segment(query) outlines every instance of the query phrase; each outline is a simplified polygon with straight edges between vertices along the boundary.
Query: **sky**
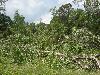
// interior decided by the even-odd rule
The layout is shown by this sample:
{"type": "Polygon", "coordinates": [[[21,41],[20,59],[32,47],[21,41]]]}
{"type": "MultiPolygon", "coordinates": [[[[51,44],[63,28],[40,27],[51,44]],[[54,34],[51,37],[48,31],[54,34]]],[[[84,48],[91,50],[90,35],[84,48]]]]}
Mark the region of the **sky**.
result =
{"type": "Polygon", "coordinates": [[[6,14],[12,18],[13,18],[14,14],[16,10],[19,10],[19,13],[25,17],[25,21],[32,22],[39,22],[41,20],[43,22],[48,24],[48,22],[49,24],[52,17],[51,12],[50,14],[50,9],[56,7],[54,6],[58,7],[64,4],[68,3],[72,3],[73,0],[8,0],[6,3],[6,14]]]}

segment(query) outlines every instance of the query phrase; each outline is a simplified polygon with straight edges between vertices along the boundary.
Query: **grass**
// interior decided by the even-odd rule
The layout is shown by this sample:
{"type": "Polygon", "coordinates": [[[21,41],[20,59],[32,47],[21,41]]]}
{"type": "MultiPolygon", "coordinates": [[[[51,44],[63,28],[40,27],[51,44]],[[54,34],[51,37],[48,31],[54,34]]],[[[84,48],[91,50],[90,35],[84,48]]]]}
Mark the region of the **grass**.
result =
{"type": "Polygon", "coordinates": [[[0,75],[100,75],[100,71],[90,71],[78,69],[77,70],[73,69],[68,69],[64,67],[58,68],[51,67],[48,65],[52,65],[54,64],[49,64],[45,63],[41,60],[36,60],[38,59],[34,60],[32,63],[20,64],[21,65],[15,64],[1,64],[0,62],[0,75]]]}

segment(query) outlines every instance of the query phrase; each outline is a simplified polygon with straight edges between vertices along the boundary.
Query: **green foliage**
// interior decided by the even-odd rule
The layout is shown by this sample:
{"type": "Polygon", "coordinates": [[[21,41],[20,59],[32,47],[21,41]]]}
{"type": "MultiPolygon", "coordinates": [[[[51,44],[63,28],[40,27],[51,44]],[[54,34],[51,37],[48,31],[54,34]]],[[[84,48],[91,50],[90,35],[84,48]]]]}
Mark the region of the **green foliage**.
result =
{"type": "Polygon", "coordinates": [[[5,31],[10,24],[11,26],[12,21],[11,21],[10,17],[0,13],[0,31],[5,31]]]}
{"type": "Polygon", "coordinates": [[[17,25],[24,25],[25,23],[24,19],[26,18],[24,17],[23,16],[19,14],[18,9],[15,13],[14,18],[14,23],[17,25]]]}
{"type": "Polygon", "coordinates": [[[11,21],[10,17],[0,13],[0,38],[5,37],[11,34],[11,32],[9,28],[12,24],[12,19],[11,21]]]}
{"type": "Polygon", "coordinates": [[[16,11],[14,17],[13,23],[11,26],[11,22],[12,22],[9,17],[2,14],[1,13],[0,20],[0,31],[4,31],[2,32],[6,35],[9,35],[7,33],[8,31],[12,33],[11,35],[7,36],[5,39],[3,35],[2,37],[4,38],[0,39],[0,73],[4,75],[12,75],[10,74],[19,75],[26,75],[24,74],[31,75],[56,75],[67,75],[65,74],[72,75],[79,75],[86,74],[86,75],[90,72],[82,71],[84,72],[80,73],[82,70],[79,71],[77,70],[81,68],[74,62],[73,61],[73,56],[82,56],[82,54],[87,54],[88,57],[91,54],[99,54],[100,52],[100,16],[98,16],[100,11],[100,9],[99,8],[90,6],[90,4],[86,3],[87,6],[93,9],[93,11],[91,11],[85,7],[85,10],[81,9],[74,9],[71,4],[67,4],[63,5],[58,9],[54,8],[52,13],[53,15],[53,17],[49,25],[41,22],[39,24],[31,23],[26,23],[24,20],[26,19],[16,11]],[[6,18],[5,21],[3,21],[4,17],[6,18]],[[69,71],[72,71],[76,73],[72,73],[69,71]],[[27,66],[28,68],[28,69],[26,68],[27,66]],[[15,66],[15,70],[14,68],[15,66]]]}

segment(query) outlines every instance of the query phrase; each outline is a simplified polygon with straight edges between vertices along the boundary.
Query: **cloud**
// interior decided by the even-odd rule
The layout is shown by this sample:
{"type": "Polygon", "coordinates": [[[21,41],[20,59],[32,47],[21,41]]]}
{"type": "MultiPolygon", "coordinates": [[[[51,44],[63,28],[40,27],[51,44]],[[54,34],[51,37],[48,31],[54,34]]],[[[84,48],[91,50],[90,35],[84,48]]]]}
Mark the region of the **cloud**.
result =
{"type": "Polygon", "coordinates": [[[68,3],[70,3],[74,0],[58,0],[58,4],[60,5],[68,3]]]}
{"type": "Polygon", "coordinates": [[[7,15],[11,16],[12,18],[16,10],[19,10],[20,14],[21,14],[26,17],[26,21],[33,21],[37,19],[41,18],[41,16],[42,16],[44,20],[43,14],[46,18],[47,17],[51,18],[49,17],[50,15],[47,16],[48,13],[49,15],[49,11],[51,7],[52,8],[57,5],[57,1],[56,0],[50,1],[52,0],[8,0],[7,4],[6,2],[6,6],[7,12],[6,10],[7,14],[7,15]]]}
{"type": "Polygon", "coordinates": [[[73,0],[8,0],[7,4],[6,2],[6,6],[7,12],[6,10],[7,15],[11,16],[13,19],[14,14],[16,10],[19,10],[19,13],[23,15],[23,17],[24,15],[26,19],[25,20],[29,22],[37,21],[41,20],[39,19],[42,18],[42,21],[46,23],[49,23],[51,19],[52,15],[51,17],[49,10],[52,8],[54,8],[54,6],[59,6],[68,2],[71,2],[73,0]]]}
{"type": "Polygon", "coordinates": [[[42,22],[47,23],[45,24],[49,24],[52,17],[53,16],[49,13],[47,14],[46,14],[42,16],[41,15],[42,22]]]}

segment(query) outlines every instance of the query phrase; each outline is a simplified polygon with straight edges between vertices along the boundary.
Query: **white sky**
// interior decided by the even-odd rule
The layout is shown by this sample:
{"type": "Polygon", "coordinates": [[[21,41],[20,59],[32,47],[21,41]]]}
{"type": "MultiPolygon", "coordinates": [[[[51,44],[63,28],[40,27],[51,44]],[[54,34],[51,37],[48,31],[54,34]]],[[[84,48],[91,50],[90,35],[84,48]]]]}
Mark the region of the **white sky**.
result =
{"type": "Polygon", "coordinates": [[[7,15],[11,16],[13,19],[14,14],[16,10],[19,10],[19,13],[23,15],[23,17],[24,15],[26,19],[25,20],[29,22],[36,22],[40,21],[41,18],[42,20],[42,22],[49,23],[51,19],[52,16],[49,11],[50,11],[50,9],[56,6],[59,6],[63,4],[68,3],[70,2],[71,4],[72,0],[8,0],[8,2],[6,4],[6,8],[7,12],[6,10],[7,15]]]}

